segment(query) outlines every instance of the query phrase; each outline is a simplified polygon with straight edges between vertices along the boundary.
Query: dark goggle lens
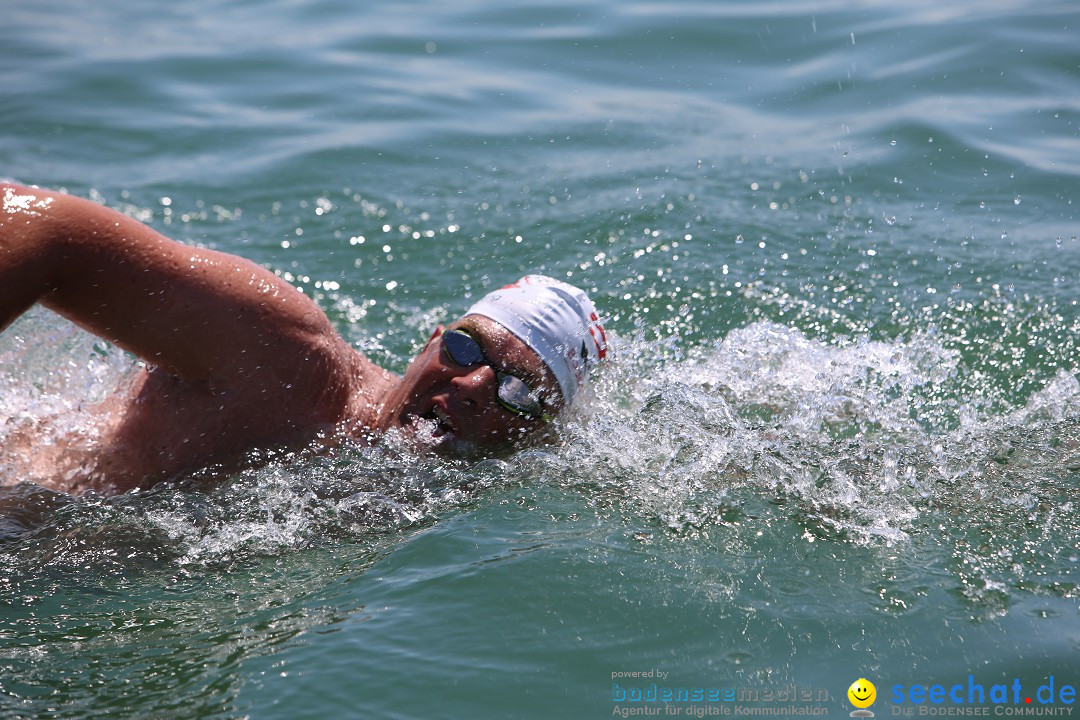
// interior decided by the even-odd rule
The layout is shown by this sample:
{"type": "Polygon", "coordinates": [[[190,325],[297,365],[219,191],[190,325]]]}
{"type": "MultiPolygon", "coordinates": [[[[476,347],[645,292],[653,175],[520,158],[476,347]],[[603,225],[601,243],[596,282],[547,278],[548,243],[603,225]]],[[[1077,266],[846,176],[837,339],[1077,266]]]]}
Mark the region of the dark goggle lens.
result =
{"type": "Polygon", "coordinates": [[[464,332],[456,330],[443,333],[443,348],[450,360],[459,366],[466,367],[483,363],[485,359],[482,349],[477,341],[471,336],[464,332]]]}

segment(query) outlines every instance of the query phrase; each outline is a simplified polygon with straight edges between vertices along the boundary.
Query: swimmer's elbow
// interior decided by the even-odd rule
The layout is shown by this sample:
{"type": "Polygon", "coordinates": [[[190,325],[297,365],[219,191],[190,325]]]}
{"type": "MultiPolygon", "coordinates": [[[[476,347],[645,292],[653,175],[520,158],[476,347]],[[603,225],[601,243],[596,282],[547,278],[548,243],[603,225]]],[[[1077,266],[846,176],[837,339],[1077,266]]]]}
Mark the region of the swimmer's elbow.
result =
{"type": "Polygon", "coordinates": [[[51,222],[56,196],[48,192],[5,181],[0,183],[0,330],[4,329],[19,316],[55,288],[59,269],[59,256],[54,250],[54,233],[51,222]]]}

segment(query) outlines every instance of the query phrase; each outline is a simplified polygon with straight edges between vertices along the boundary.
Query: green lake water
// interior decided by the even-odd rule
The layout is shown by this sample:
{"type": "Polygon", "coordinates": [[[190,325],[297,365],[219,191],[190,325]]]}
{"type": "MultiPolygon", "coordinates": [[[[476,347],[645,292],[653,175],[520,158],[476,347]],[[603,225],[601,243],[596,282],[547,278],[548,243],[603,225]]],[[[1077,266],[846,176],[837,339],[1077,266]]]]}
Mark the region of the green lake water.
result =
{"type": "MultiPolygon", "coordinates": [[[[117,498],[71,498],[43,492],[0,463],[0,714],[1,718],[607,718],[630,708],[683,717],[754,711],[849,716],[848,686],[861,677],[877,685],[877,717],[929,709],[1074,710],[1061,691],[1080,682],[1080,8],[1073,2],[729,2],[724,0],[485,3],[202,0],[176,4],[39,0],[6,7],[0,25],[0,175],[97,199],[181,241],[241,254],[275,271],[316,299],[345,337],[377,362],[400,372],[437,323],[452,319],[483,293],[534,270],[569,280],[591,292],[615,340],[617,362],[598,378],[596,398],[562,423],[558,444],[481,462],[445,462],[381,446],[310,456],[273,455],[262,467],[205,485],[194,480],[117,498]],[[962,685],[961,702],[912,703],[911,688],[962,685]],[[983,705],[968,703],[969,682],[986,690],[983,705]],[[991,701],[993,685],[1009,687],[1007,702],[991,701]]],[[[50,443],[82,428],[79,407],[122,384],[133,360],[38,309],[0,335],[0,441],[29,426],[50,443]]]]}

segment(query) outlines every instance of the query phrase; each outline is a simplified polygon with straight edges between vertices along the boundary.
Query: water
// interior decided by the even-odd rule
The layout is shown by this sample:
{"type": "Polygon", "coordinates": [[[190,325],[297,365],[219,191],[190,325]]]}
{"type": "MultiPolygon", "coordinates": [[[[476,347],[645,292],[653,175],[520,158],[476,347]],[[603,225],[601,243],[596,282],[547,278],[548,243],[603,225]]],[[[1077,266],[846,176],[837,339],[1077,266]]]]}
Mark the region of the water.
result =
{"type": "MultiPolygon", "coordinates": [[[[862,676],[878,685],[877,714],[893,712],[892,685],[1021,682],[1025,692],[1080,682],[1080,386],[1079,382],[1080,12],[1069,2],[849,3],[829,2],[371,3],[203,0],[161,7],[123,1],[88,5],[48,0],[7,8],[0,32],[0,174],[98,199],[186,242],[244,254],[312,294],[350,342],[399,371],[437,323],[453,317],[483,292],[529,271],[542,271],[585,286],[608,316],[619,350],[594,402],[563,424],[560,444],[482,463],[448,463],[383,448],[346,447],[327,455],[268,453],[263,468],[117,498],[66,498],[34,488],[15,447],[19,432],[50,443],[89,432],[78,408],[123,384],[133,361],[39,309],[0,336],[3,413],[0,506],[0,717],[611,717],[614,682],[758,691],[746,707],[776,707],[760,693],[795,686],[829,695],[813,706],[847,714],[846,687],[862,676]],[[667,679],[613,679],[612,673],[656,670],[667,679]]],[[[668,707],[723,710],[735,703],[699,702],[668,707]]]]}

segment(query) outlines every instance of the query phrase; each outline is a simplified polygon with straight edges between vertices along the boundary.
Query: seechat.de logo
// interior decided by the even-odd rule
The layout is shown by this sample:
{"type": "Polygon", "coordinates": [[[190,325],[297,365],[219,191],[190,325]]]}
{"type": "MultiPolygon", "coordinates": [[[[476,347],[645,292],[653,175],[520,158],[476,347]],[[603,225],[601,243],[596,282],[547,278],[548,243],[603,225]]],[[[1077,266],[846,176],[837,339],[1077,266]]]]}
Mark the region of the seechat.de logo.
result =
{"type": "Polygon", "coordinates": [[[850,717],[874,717],[874,713],[867,709],[876,701],[876,688],[872,683],[864,678],[859,678],[849,687],[847,695],[850,702],[857,709],[850,713],[850,717]]]}

